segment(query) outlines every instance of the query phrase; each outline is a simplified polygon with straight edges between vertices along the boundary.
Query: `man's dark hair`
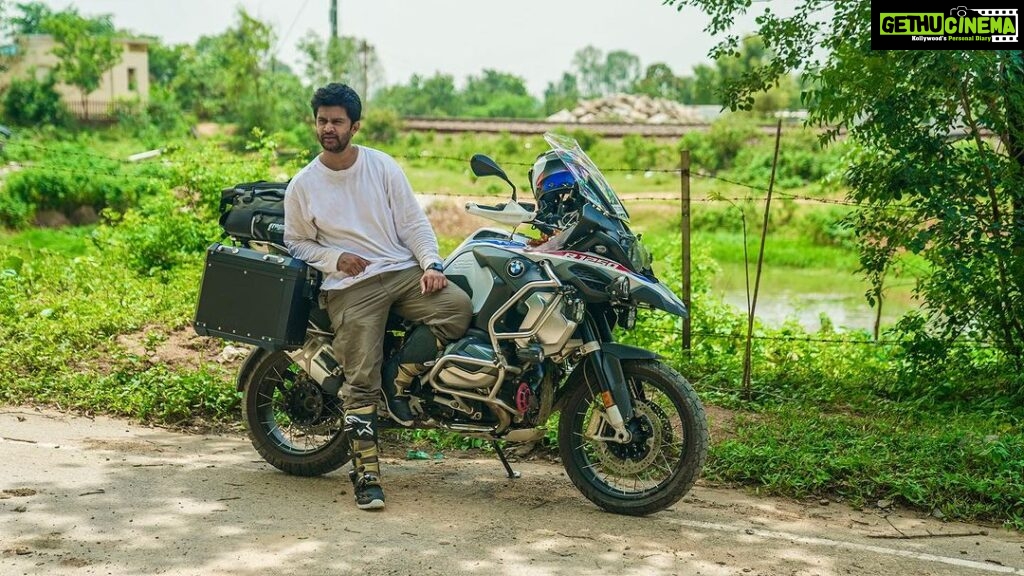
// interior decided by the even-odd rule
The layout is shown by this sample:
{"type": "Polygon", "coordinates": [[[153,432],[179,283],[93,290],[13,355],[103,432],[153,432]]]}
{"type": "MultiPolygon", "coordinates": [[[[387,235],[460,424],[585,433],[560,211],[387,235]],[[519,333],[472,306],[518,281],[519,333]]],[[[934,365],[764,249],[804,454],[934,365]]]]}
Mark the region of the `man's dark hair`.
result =
{"type": "Polygon", "coordinates": [[[344,108],[351,122],[354,123],[360,120],[362,107],[361,100],[358,94],[350,87],[344,84],[338,83],[330,83],[316,90],[311,100],[312,111],[315,118],[320,106],[340,106],[344,108]]]}

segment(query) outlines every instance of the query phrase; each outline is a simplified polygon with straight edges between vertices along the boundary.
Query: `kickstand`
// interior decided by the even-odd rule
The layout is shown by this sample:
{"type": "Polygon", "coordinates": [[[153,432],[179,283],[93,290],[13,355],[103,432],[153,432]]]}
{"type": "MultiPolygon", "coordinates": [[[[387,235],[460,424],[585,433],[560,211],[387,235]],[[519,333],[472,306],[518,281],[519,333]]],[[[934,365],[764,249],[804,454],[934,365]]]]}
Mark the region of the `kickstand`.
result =
{"type": "Polygon", "coordinates": [[[501,445],[496,440],[492,440],[491,443],[507,473],[508,479],[514,479],[522,477],[520,473],[512,469],[508,461],[501,445]]]}

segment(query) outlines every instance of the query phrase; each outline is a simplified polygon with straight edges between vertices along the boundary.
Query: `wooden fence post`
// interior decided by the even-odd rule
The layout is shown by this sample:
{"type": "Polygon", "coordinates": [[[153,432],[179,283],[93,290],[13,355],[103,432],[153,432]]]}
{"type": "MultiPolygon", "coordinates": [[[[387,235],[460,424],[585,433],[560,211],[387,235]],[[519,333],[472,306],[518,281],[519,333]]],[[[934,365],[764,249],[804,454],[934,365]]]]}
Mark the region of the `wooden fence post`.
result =
{"type": "Polygon", "coordinates": [[[691,349],[692,341],[692,318],[691,235],[690,206],[691,202],[690,191],[690,173],[691,159],[689,150],[681,150],[680,155],[681,197],[681,254],[682,298],[688,313],[687,317],[683,319],[682,347],[684,355],[691,349]]]}

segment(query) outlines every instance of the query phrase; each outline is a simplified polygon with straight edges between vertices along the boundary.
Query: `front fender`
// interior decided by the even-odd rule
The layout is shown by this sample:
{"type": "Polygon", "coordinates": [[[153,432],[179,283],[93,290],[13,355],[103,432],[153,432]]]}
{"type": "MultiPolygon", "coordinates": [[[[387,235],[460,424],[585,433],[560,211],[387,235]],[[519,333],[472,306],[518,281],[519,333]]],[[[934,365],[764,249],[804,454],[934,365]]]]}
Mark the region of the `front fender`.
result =
{"type": "Polygon", "coordinates": [[[660,359],[661,356],[648,350],[632,346],[611,342],[601,343],[601,350],[609,355],[613,356],[619,360],[637,360],[660,359]]]}
{"type": "Polygon", "coordinates": [[[586,385],[588,365],[591,377],[596,376],[600,390],[610,392],[624,419],[628,421],[633,416],[633,407],[631,395],[626,384],[622,366],[622,361],[660,359],[658,354],[641,348],[610,342],[603,342],[600,350],[594,352],[574,368],[561,392],[556,399],[555,408],[559,411],[570,393],[576,386],[586,385]]]}

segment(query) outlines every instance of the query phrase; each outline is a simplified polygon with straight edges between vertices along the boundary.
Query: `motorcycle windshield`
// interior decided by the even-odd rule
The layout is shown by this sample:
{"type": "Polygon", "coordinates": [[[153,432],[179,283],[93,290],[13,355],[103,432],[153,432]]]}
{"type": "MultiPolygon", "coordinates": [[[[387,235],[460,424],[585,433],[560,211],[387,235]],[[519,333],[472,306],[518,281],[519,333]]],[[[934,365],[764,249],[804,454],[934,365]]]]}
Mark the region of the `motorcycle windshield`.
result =
{"type": "Polygon", "coordinates": [[[626,222],[629,222],[629,215],[614,191],[598,168],[582,149],[574,138],[549,132],[544,134],[544,139],[565,163],[577,181],[580,194],[589,202],[606,214],[626,222]]]}

